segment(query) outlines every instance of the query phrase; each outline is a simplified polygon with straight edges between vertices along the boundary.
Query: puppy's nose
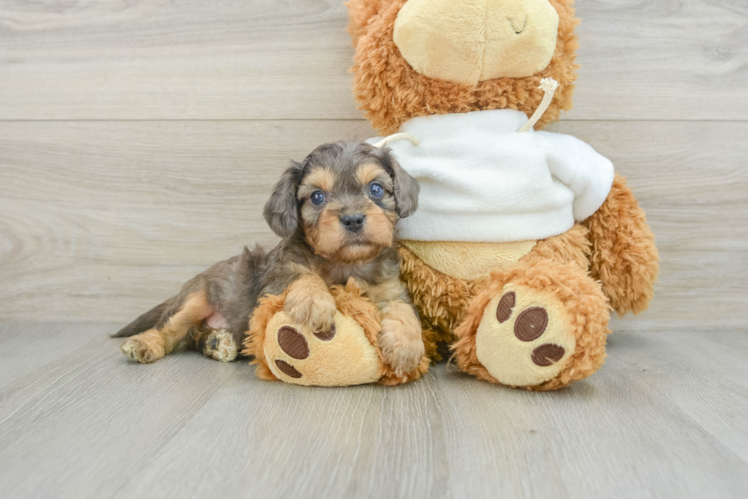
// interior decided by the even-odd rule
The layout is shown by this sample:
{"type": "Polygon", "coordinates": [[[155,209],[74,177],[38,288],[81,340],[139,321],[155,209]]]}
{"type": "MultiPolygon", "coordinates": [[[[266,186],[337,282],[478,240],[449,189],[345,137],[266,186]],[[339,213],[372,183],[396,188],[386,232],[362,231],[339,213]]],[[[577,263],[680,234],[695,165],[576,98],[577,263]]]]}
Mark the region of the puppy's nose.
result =
{"type": "Polygon", "coordinates": [[[345,229],[353,233],[359,232],[363,226],[366,218],[364,214],[357,214],[353,215],[347,215],[340,218],[340,220],[345,229]]]}

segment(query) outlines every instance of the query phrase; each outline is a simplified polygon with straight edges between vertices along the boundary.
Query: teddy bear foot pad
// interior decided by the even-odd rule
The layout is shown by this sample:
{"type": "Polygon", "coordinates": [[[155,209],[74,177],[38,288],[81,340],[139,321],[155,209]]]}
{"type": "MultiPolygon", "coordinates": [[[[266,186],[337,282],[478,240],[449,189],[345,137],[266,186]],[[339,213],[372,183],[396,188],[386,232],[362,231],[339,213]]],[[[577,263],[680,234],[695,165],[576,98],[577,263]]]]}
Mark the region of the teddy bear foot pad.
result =
{"type": "Polygon", "coordinates": [[[542,292],[525,287],[508,284],[486,307],[476,335],[476,353],[479,361],[497,381],[504,385],[517,386],[535,386],[556,377],[565,367],[576,347],[576,339],[566,311],[562,304],[542,292]]]}
{"type": "Polygon", "coordinates": [[[288,383],[310,386],[344,386],[378,382],[383,372],[383,367],[377,352],[367,338],[363,328],[352,319],[337,312],[333,326],[328,332],[314,332],[305,325],[292,322],[284,312],[277,312],[268,323],[264,344],[264,351],[269,370],[279,379],[288,383]]]}

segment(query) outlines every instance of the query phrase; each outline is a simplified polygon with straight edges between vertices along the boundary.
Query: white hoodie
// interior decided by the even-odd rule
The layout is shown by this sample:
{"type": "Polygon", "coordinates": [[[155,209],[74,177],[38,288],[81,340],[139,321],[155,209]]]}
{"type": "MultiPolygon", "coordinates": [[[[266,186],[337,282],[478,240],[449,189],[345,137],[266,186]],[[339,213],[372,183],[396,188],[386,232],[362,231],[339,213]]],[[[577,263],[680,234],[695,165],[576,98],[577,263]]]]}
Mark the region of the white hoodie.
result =
{"type": "Polygon", "coordinates": [[[604,202],[612,185],[614,170],[612,163],[581,140],[567,135],[545,132],[517,132],[527,121],[526,114],[513,110],[491,110],[413,118],[402,125],[400,131],[414,136],[422,142],[417,147],[404,140],[389,144],[401,166],[419,181],[421,188],[418,210],[414,215],[399,221],[399,237],[407,240],[438,241],[508,242],[543,239],[566,232],[577,221],[582,221],[594,213],[604,202]]]}

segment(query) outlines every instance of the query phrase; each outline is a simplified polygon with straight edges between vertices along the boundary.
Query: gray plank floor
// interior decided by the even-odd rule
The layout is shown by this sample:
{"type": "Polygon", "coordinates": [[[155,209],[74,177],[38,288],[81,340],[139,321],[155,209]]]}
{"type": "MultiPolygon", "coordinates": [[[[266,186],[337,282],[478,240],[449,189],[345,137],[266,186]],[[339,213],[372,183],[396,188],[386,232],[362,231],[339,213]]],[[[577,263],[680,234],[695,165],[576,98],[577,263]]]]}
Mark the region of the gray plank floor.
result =
{"type": "Polygon", "coordinates": [[[305,388],[257,380],[247,362],[220,364],[190,352],[179,352],[147,367],[133,364],[118,353],[118,341],[105,337],[119,325],[100,323],[0,323],[0,496],[128,497],[177,496],[432,497],[539,496],[543,497],[696,496],[741,497],[748,495],[748,337],[744,333],[658,332],[627,332],[611,336],[608,362],[602,371],[586,381],[554,393],[530,393],[489,386],[439,364],[421,381],[400,387],[305,388]]]}

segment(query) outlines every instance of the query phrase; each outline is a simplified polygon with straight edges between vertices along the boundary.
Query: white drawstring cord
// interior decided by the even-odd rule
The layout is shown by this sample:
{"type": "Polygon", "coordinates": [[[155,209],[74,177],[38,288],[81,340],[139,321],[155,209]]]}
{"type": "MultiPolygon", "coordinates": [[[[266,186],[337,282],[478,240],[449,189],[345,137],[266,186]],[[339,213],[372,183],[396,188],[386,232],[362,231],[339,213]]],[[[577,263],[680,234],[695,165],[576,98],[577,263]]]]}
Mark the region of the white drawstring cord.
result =
{"type": "Polygon", "coordinates": [[[552,78],[545,78],[541,80],[539,88],[545,92],[544,96],[540,104],[532,116],[528,121],[518,132],[527,132],[534,126],[544,113],[546,111],[552,100],[555,92],[559,85],[557,81],[552,78]]]}
{"type": "Polygon", "coordinates": [[[386,146],[393,142],[402,140],[406,140],[415,146],[417,146],[420,144],[420,140],[413,136],[409,134],[403,133],[397,133],[386,137],[373,145],[374,147],[381,148],[386,146]]]}

